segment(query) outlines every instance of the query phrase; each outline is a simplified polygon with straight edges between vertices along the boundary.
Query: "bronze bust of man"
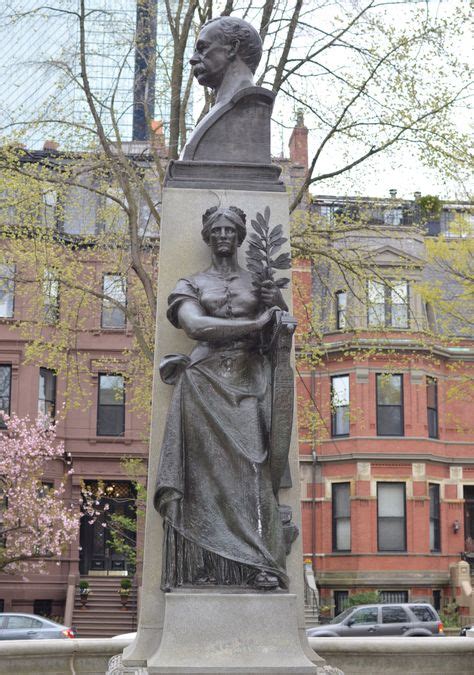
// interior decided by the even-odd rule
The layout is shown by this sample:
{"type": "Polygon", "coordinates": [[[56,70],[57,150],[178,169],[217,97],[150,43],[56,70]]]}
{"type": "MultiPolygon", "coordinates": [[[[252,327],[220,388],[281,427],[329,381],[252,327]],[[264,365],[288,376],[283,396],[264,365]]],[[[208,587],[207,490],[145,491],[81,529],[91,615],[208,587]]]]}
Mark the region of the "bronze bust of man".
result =
{"type": "Polygon", "coordinates": [[[215,93],[215,104],[197,126],[182,151],[180,161],[204,161],[269,165],[271,161],[270,148],[270,121],[275,93],[255,85],[253,77],[262,56],[262,41],[256,29],[247,22],[233,17],[219,17],[206,23],[200,31],[190,62],[199,85],[210,87],[215,93]]]}

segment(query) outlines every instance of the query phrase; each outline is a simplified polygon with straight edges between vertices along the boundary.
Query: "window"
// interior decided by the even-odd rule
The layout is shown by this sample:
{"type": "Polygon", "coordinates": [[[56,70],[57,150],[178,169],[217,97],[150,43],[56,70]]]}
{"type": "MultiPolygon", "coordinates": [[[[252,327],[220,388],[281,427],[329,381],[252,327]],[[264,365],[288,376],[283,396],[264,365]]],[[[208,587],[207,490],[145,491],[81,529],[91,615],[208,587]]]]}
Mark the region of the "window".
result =
{"type": "Polygon", "coordinates": [[[378,550],[382,552],[391,551],[406,551],[406,528],[405,505],[405,483],[377,483],[378,550]]]}
{"type": "Polygon", "coordinates": [[[34,600],[33,609],[33,613],[38,616],[42,616],[48,618],[52,616],[52,600],[48,599],[38,599],[34,600]]]}
{"type": "Polygon", "coordinates": [[[54,483],[50,482],[41,482],[40,486],[38,487],[37,494],[38,498],[43,498],[47,496],[51,491],[54,487],[54,483]]]}
{"type": "Polygon", "coordinates": [[[52,370],[44,368],[40,368],[39,379],[38,410],[38,412],[52,419],[55,417],[56,399],[56,375],[52,370]]]}
{"type": "Polygon", "coordinates": [[[437,589],[436,589],[434,590],[433,591],[433,599],[432,604],[434,608],[438,611],[441,609],[441,590],[437,589]]]}
{"type": "Polygon", "coordinates": [[[99,374],[98,412],[97,427],[97,435],[116,436],[120,436],[124,435],[125,405],[124,382],[122,376],[118,375],[99,374]]]}
{"type": "Polygon", "coordinates": [[[410,620],[404,608],[395,606],[396,607],[382,607],[382,624],[395,623],[402,623],[409,622],[410,620]]]}
{"type": "Polygon", "coordinates": [[[439,484],[430,484],[429,487],[430,509],[430,552],[440,552],[440,488],[439,484]]]}
{"type": "Polygon", "coordinates": [[[14,293],[15,265],[0,264],[0,318],[9,318],[13,317],[14,309],[14,293]]]}
{"type": "Polygon", "coordinates": [[[346,319],[347,299],[347,291],[337,291],[336,294],[336,325],[337,329],[342,329],[346,328],[347,323],[346,319]]]}
{"type": "MultiPolygon", "coordinates": [[[[11,390],[11,365],[0,365],[0,411],[2,411],[8,415],[10,414],[11,390]]],[[[5,424],[0,413],[0,428],[5,428],[5,424]]]]}
{"type": "Polygon", "coordinates": [[[332,486],[332,508],[333,530],[333,551],[351,551],[351,535],[350,512],[350,483],[334,483],[332,486]]]}
{"type": "Polygon", "coordinates": [[[101,325],[104,328],[110,328],[121,329],[125,328],[126,322],[126,318],[123,309],[117,306],[113,301],[120,303],[125,307],[126,301],[126,280],[120,275],[105,274],[103,278],[103,295],[108,297],[103,297],[101,325]]]}
{"type": "Polygon", "coordinates": [[[4,489],[0,482],[0,546],[5,547],[7,542],[6,539],[6,533],[4,529],[4,516],[5,512],[8,507],[8,498],[6,494],[4,489]]]}
{"type": "Polygon", "coordinates": [[[43,210],[42,219],[42,223],[46,226],[50,227],[54,227],[56,223],[56,215],[57,209],[58,195],[56,191],[52,190],[47,190],[42,194],[43,210]]]}
{"type": "Polygon", "coordinates": [[[321,205],[319,208],[319,213],[321,217],[322,218],[326,219],[329,223],[332,223],[334,218],[334,206],[332,205],[321,205]]]}
{"type": "Polygon", "coordinates": [[[389,225],[395,226],[403,224],[403,210],[399,206],[394,208],[389,208],[385,210],[383,214],[384,224],[389,225]]]}
{"type": "Polygon", "coordinates": [[[347,590],[339,591],[334,591],[335,616],[338,616],[346,607],[348,600],[349,596],[349,592],[347,590]]]}
{"type": "Polygon", "coordinates": [[[379,593],[380,598],[380,602],[385,603],[408,603],[408,591],[402,590],[381,590],[379,593]]]}
{"type": "Polygon", "coordinates": [[[53,324],[56,323],[59,317],[59,283],[56,274],[51,270],[46,269],[44,272],[43,283],[44,321],[49,324],[53,324]]]}
{"type": "Polygon", "coordinates": [[[39,628],[43,625],[41,621],[32,617],[23,616],[19,615],[14,615],[7,617],[7,622],[6,629],[22,629],[39,628]]]}
{"type": "Polygon", "coordinates": [[[368,327],[381,327],[408,328],[409,325],[408,316],[409,303],[408,298],[408,284],[406,281],[398,282],[394,282],[389,285],[378,281],[368,280],[368,327]]]}
{"type": "Polygon", "coordinates": [[[424,622],[428,622],[435,621],[436,617],[429,605],[424,604],[420,605],[410,605],[410,610],[414,613],[418,620],[424,622]]]}
{"type": "Polygon", "coordinates": [[[377,435],[382,436],[404,436],[403,398],[403,376],[400,374],[383,374],[376,374],[377,419],[377,435]]]}
{"type": "Polygon", "coordinates": [[[356,625],[365,624],[372,624],[378,622],[378,607],[364,608],[356,611],[352,614],[351,619],[352,623],[356,625]]]}
{"type": "Polygon", "coordinates": [[[429,438],[438,438],[438,403],[437,380],[432,377],[427,377],[426,380],[427,406],[428,434],[429,438]]]}
{"type": "Polygon", "coordinates": [[[335,376],[331,378],[331,430],[332,436],[345,436],[349,435],[350,426],[349,413],[349,375],[343,375],[339,376],[335,376]]]}

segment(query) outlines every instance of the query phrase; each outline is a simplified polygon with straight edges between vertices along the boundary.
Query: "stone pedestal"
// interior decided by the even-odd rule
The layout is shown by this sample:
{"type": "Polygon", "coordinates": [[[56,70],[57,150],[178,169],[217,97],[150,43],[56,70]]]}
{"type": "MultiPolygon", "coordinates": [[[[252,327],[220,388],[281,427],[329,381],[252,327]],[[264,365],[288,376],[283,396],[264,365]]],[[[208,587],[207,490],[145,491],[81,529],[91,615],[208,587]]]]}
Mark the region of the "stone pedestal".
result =
{"type": "MultiPolygon", "coordinates": [[[[154,380],[144,561],[140,614],[137,638],[123,653],[123,668],[147,669],[149,673],[292,673],[336,673],[308,646],[304,624],[301,534],[296,540],[287,559],[287,570],[290,581],[290,594],[199,591],[162,593],[160,589],[163,521],[154,509],[152,500],[160,448],[172,389],[156,376],[154,380]]],[[[282,224],[285,237],[289,238],[288,196],[285,192],[164,188],[163,197],[155,359],[155,373],[164,354],[191,352],[192,343],[181,330],[177,330],[166,320],[167,298],[179,278],[204,269],[209,265],[209,249],[201,239],[202,215],[211,206],[237,206],[247,214],[247,223],[269,207],[271,226],[282,224]]],[[[301,532],[298,451],[296,420],[293,429],[289,463],[293,483],[280,490],[280,501],[291,508],[294,523],[301,532]]],[[[245,266],[246,241],[239,251],[239,262],[245,266]]],[[[283,292],[291,313],[291,288],[283,292]]],[[[282,249],[290,250],[288,241],[282,249]]]]}
{"type": "Polygon", "coordinates": [[[316,674],[316,668],[303,654],[296,621],[296,596],[287,593],[265,595],[246,593],[180,593],[166,594],[165,601],[165,618],[162,642],[158,650],[148,662],[148,673],[169,674],[173,673],[226,674],[284,673],[297,675],[316,674]]]}

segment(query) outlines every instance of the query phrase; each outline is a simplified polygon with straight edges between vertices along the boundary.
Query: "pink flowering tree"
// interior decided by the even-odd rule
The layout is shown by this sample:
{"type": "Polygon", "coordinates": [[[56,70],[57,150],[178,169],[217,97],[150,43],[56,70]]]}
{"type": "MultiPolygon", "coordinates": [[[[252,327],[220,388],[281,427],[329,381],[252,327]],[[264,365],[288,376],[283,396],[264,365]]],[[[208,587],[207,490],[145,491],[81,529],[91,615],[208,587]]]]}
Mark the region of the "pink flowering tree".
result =
{"type": "Polygon", "coordinates": [[[0,571],[11,573],[42,570],[45,560],[60,557],[70,543],[76,540],[79,522],[79,515],[76,508],[65,501],[65,478],[57,485],[50,487],[41,482],[47,463],[62,458],[64,454],[64,444],[56,440],[56,430],[47,417],[40,416],[35,420],[2,414],[7,429],[0,431],[0,571]]]}

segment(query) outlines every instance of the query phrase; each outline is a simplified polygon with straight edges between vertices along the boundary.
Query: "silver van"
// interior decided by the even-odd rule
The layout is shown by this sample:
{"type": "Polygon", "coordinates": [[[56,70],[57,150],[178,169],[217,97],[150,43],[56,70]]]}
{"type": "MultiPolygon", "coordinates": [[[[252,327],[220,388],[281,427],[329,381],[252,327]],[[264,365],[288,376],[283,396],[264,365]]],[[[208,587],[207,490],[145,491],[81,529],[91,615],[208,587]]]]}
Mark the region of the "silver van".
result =
{"type": "Polygon", "coordinates": [[[337,636],[342,637],[397,636],[415,637],[426,636],[444,636],[443,625],[436,611],[429,603],[404,603],[360,605],[348,608],[341,613],[327,624],[307,629],[306,633],[308,637],[326,637],[337,636]]]}

